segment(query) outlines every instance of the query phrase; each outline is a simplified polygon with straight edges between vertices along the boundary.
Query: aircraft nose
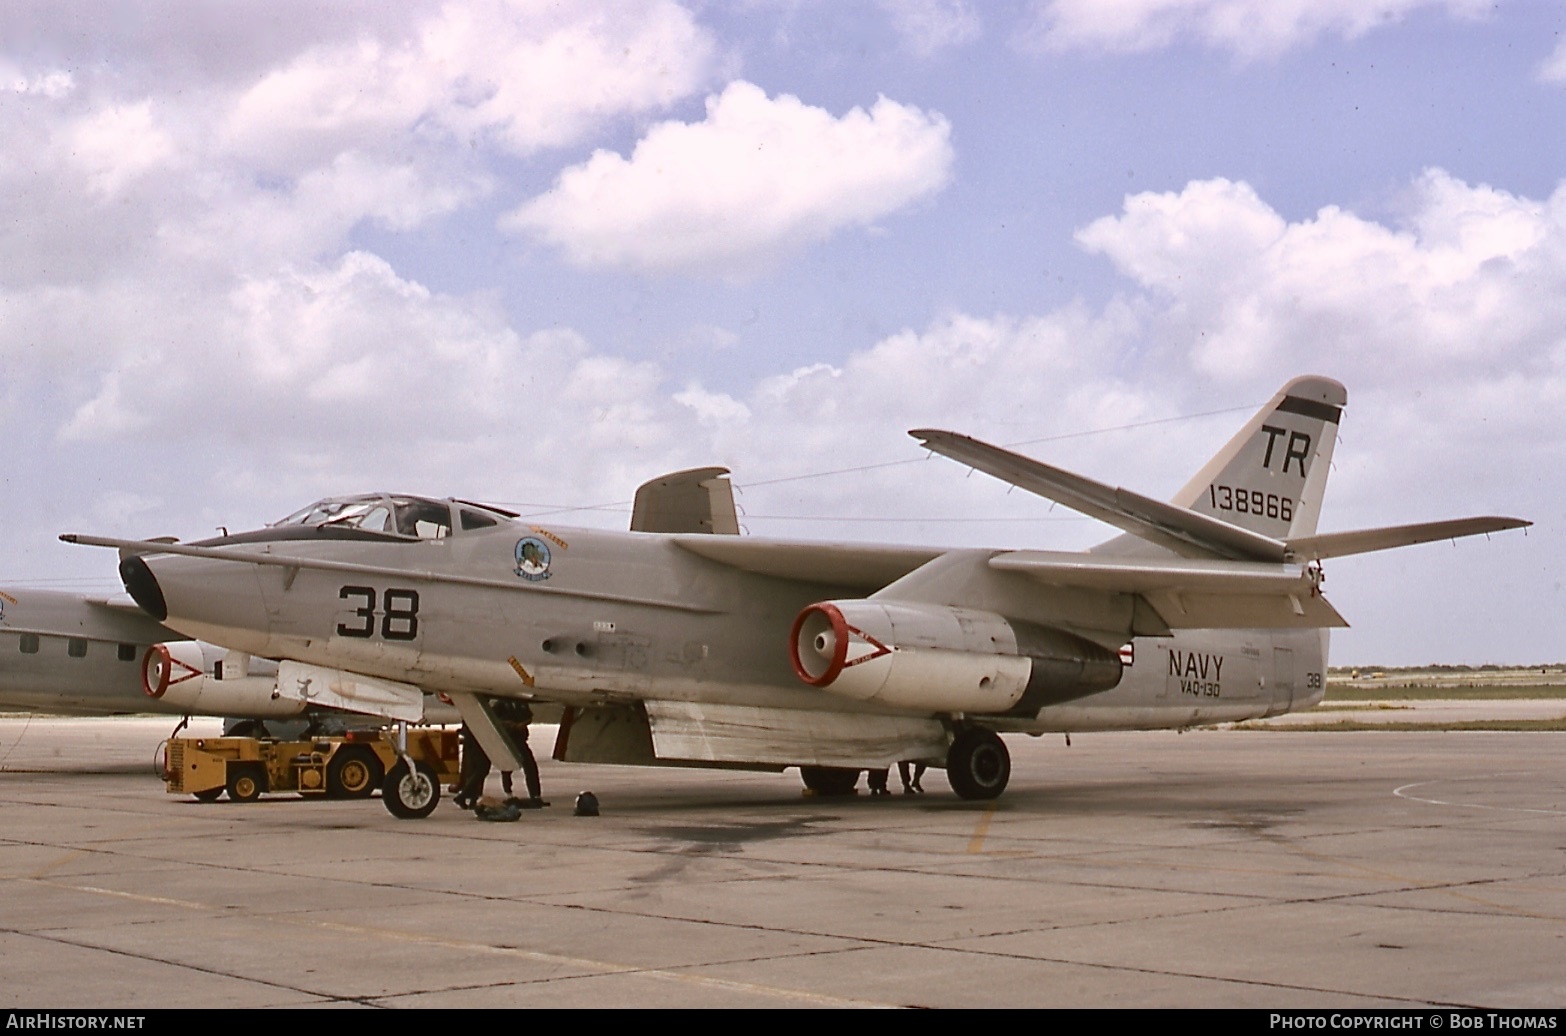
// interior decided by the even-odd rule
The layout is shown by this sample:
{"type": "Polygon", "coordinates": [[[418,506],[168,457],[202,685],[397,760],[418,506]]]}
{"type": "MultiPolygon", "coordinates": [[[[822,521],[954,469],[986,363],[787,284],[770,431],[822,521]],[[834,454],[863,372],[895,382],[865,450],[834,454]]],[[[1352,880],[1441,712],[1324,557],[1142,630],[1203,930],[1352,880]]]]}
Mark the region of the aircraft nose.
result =
{"type": "Polygon", "coordinates": [[[123,558],[119,566],[119,573],[127,592],[140,607],[160,623],[168,618],[168,610],[162,589],[148,565],[138,556],[123,558]]]}

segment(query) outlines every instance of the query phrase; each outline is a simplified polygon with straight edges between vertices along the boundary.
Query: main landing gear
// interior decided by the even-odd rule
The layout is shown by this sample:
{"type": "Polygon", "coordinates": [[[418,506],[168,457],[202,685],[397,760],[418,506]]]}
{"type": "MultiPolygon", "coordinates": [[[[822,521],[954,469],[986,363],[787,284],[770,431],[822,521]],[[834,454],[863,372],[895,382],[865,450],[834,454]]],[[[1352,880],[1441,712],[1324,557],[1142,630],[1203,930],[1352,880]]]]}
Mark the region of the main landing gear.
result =
{"type": "MultiPolygon", "coordinates": [[[[1010,754],[999,735],[983,727],[960,726],[948,750],[946,768],[949,784],[958,796],[967,800],[991,800],[1000,796],[1008,786],[1011,770],[1010,754]]],[[[801,766],[800,773],[807,792],[819,796],[846,796],[854,794],[861,770],[840,767],[801,766]]]]}
{"type": "Polygon", "coordinates": [[[997,798],[1005,789],[1009,781],[1011,766],[1008,750],[1000,737],[992,731],[979,727],[968,726],[960,728],[948,750],[946,769],[950,786],[961,798],[971,800],[987,800],[997,798]]]}

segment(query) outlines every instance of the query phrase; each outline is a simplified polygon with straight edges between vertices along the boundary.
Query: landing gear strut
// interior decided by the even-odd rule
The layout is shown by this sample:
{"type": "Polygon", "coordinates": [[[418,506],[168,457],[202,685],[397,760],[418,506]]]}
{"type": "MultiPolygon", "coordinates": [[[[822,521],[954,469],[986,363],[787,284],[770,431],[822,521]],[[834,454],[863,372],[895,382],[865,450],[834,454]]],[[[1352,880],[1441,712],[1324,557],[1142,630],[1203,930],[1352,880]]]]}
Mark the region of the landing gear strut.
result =
{"type": "Polygon", "coordinates": [[[959,729],[948,751],[946,770],[950,786],[961,798],[971,800],[985,800],[997,798],[1005,789],[1009,781],[1011,766],[1009,753],[1000,737],[990,730],[972,726],[959,729]]]}
{"type": "Polygon", "coordinates": [[[423,819],[432,813],[439,802],[441,788],[440,781],[432,767],[422,761],[415,762],[408,753],[408,723],[404,721],[397,723],[396,745],[400,759],[386,775],[383,787],[383,804],[392,815],[400,819],[423,819]]]}

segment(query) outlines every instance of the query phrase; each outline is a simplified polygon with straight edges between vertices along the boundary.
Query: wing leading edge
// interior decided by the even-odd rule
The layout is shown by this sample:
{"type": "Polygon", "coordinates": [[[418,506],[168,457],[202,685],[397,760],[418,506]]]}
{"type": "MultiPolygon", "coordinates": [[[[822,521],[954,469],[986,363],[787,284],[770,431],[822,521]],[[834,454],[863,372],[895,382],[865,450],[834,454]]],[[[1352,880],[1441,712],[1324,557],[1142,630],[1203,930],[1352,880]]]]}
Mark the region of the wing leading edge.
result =
{"type": "Polygon", "coordinates": [[[1027,550],[995,554],[987,564],[997,572],[1021,574],[1045,586],[1137,595],[1151,607],[1168,630],[1231,628],[1272,629],[1345,627],[1349,625],[1319,591],[1320,569],[1295,563],[1273,564],[1230,560],[1118,558],[1087,554],[1027,550]]]}
{"type": "Polygon", "coordinates": [[[1284,542],[1229,523],[1075,474],[957,433],[931,429],[917,429],[909,432],[931,450],[992,475],[1008,483],[1064,505],[1164,547],[1181,556],[1281,563],[1287,556],[1284,542]]]}

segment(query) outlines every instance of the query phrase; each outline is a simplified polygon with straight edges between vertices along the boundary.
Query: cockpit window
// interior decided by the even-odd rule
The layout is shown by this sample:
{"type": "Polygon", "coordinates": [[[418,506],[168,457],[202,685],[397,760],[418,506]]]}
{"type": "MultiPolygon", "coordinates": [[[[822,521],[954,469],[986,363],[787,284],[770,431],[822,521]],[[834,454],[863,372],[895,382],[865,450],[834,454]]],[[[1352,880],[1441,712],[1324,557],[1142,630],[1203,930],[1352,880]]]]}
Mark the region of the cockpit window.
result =
{"type": "Polygon", "coordinates": [[[273,524],[277,526],[302,526],[319,525],[336,517],[356,502],[351,500],[329,500],[319,501],[288,516],[273,524]]]}
{"type": "Polygon", "coordinates": [[[492,527],[498,524],[497,518],[465,507],[460,509],[460,519],[461,527],[463,531],[492,527]]]}
{"type": "Polygon", "coordinates": [[[437,539],[447,537],[452,530],[449,504],[442,502],[419,498],[400,497],[392,499],[396,510],[396,531],[404,535],[413,536],[423,539],[437,539]]]}
{"type": "Polygon", "coordinates": [[[343,526],[381,532],[388,531],[388,521],[391,515],[390,507],[380,501],[350,503],[332,517],[319,523],[323,525],[343,526]]]}
{"type": "Polygon", "coordinates": [[[389,497],[377,495],[327,499],[315,503],[277,522],[275,526],[293,526],[347,528],[427,539],[443,538],[451,532],[450,506],[445,502],[416,497],[389,497]]]}
{"type": "Polygon", "coordinates": [[[275,523],[273,527],[288,526],[346,528],[424,539],[444,539],[453,533],[453,510],[460,514],[460,529],[464,531],[493,527],[512,515],[498,509],[461,501],[454,507],[452,501],[410,496],[369,495],[328,499],[317,502],[275,523]]]}

